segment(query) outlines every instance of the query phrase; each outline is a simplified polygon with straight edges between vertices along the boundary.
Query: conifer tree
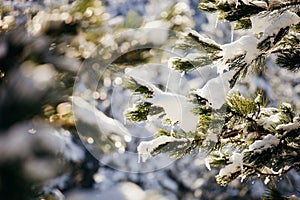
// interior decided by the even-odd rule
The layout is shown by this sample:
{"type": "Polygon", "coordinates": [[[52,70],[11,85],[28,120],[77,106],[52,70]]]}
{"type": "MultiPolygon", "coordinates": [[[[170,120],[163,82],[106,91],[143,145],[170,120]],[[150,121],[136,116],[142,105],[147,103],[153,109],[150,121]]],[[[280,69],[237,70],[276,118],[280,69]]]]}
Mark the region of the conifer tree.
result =
{"type": "MultiPolygon", "coordinates": [[[[234,30],[244,30],[244,35],[235,41],[227,44],[219,44],[207,37],[201,35],[195,31],[189,31],[180,38],[176,44],[176,48],[187,51],[184,57],[172,57],[168,63],[171,69],[186,73],[201,68],[217,68],[218,76],[209,80],[202,88],[195,88],[189,92],[189,96],[183,96],[169,92],[162,91],[150,83],[146,84],[130,77],[123,86],[131,90],[134,94],[142,96],[139,100],[125,115],[128,119],[134,122],[144,121],[156,116],[165,124],[169,124],[171,128],[157,129],[156,138],[150,141],[142,141],[138,147],[138,152],[143,161],[162,153],[168,153],[171,157],[179,158],[189,154],[196,154],[204,151],[207,155],[205,160],[207,167],[221,167],[216,179],[219,184],[223,186],[238,178],[242,180],[260,176],[267,183],[273,178],[279,177],[291,170],[300,171],[300,126],[299,109],[293,105],[283,102],[277,107],[269,107],[268,98],[262,90],[254,94],[246,96],[236,89],[236,85],[245,77],[251,74],[264,74],[267,66],[266,61],[274,62],[273,64],[290,71],[299,71],[300,49],[299,42],[300,2],[293,0],[278,1],[274,0],[204,0],[199,4],[199,8],[207,12],[217,12],[219,20],[227,21],[234,24],[234,30]],[[173,109],[181,110],[176,115],[173,109]]],[[[271,190],[269,197],[277,194],[275,190],[271,190]]]]}

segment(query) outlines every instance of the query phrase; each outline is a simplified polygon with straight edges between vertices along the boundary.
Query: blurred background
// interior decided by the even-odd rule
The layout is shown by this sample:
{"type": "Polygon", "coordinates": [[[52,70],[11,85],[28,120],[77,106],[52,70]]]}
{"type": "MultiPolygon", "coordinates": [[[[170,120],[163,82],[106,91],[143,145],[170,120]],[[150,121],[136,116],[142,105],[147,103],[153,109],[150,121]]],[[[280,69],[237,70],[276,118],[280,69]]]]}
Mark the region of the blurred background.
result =
{"type": "MultiPolygon", "coordinates": [[[[34,199],[61,200],[102,199],[135,200],[158,199],[162,200],[227,199],[261,199],[267,187],[259,178],[242,182],[238,180],[234,181],[226,187],[219,186],[214,179],[219,169],[208,170],[205,166],[204,155],[192,155],[176,160],[163,155],[143,163],[138,163],[137,145],[142,141],[151,139],[157,127],[162,126],[153,122],[129,123],[124,118],[124,113],[133,103],[136,97],[123,87],[129,75],[154,84],[159,88],[186,95],[191,88],[202,87],[207,80],[207,69],[196,70],[186,74],[171,72],[167,65],[168,59],[185,53],[172,48],[182,33],[190,29],[194,29],[222,44],[238,39],[242,32],[232,33],[231,24],[219,21],[216,15],[203,13],[197,8],[199,0],[150,0],[30,0],[17,0],[7,1],[0,1],[0,188],[0,200],[21,200],[34,199]]],[[[299,107],[300,83],[300,74],[284,71],[275,66],[270,59],[266,74],[257,76],[249,76],[237,87],[246,94],[262,89],[270,100],[269,104],[276,106],[281,101],[287,101],[299,107]]],[[[287,194],[297,194],[297,186],[300,182],[300,176],[292,170],[287,176],[283,176],[278,182],[279,188],[287,194]]],[[[217,71],[209,71],[211,77],[216,76],[217,71]]]]}

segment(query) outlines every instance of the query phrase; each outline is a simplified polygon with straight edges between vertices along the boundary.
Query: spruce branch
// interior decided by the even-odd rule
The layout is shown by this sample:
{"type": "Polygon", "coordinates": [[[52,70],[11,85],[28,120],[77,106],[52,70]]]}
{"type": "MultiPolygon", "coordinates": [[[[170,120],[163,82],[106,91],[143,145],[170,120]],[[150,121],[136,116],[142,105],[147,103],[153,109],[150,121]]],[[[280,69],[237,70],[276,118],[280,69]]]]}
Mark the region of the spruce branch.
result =
{"type": "Polygon", "coordinates": [[[293,71],[298,71],[300,68],[300,48],[289,48],[291,49],[280,50],[280,52],[277,57],[276,62],[280,67],[293,71]]]}
{"type": "Polygon", "coordinates": [[[141,94],[144,98],[152,98],[153,96],[153,91],[147,87],[138,83],[138,82],[131,77],[128,77],[123,80],[123,87],[127,89],[128,89],[133,92],[133,94],[137,95],[141,94]]]}
{"type": "MultiPolygon", "coordinates": [[[[157,146],[150,155],[154,156],[166,152],[173,157],[181,157],[192,152],[197,152],[198,148],[208,152],[209,164],[216,167],[224,167],[216,178],[219,184],[224,185],[239,177],[245,178],[257,176],[273,177],[280,176],[294,168],[300,170],[299,160],[300,150],[300,139],[299,132],[300,126],[296,120],[295,110],[289,104],[283,103],[277,108],[267,107],[264,102],[261,94],[253,98],[246,98],[238,93],[232,93],[226,97],[225,104],[219,108],[213,107],[213,101],[203,93],[198,93],[206,97],[201,97],[191,91],[189,101],[195,105],[191,112],[197,115],[197,126],[196,131],[182,134],[165,131],[159,131],[158,136],[163,137],[175,137],[181,140],[172,140],[157,146]]],[[[216,64],[221,73],[231,75],[223,83],[228,86],[228,80],[231,89],[235,86],[238,80],[245,77],[251,69],[255,69],[257,73],[265,73],[266,61],[272,54],[278,56],[276,61],[279,66],[293,70],[299,69],[300,58],[299,37],[297,31],[299,27],[299,18],[295,10],[289,11],[284,9],[291,6],[295,8],[299,5],[291,1],[284,1],[281,6],[276,7],[273,1],[230,1],[204,0],[198,5],[206,11],[219,12],[221,20],[236,21],[236,29],[252,29],[253,34],[243,37],[229,44],[220,45],[208,38],[204,37],[193,31],[188,32],[176,44],[178,48],[188,50],[188,54],[182,58],[176,57],[169,60],[171,69],[185,71],[191,70],[204,66],[216,64]],[[274,20],[264,28],[262,24],[254,24],[260,17],[267,22],[271,13],[274,20]]],[[[214,82],[218,78],[209,80],[210,83],[214,82]]],[[[203,91],[208,84],[198,91],[203,91]]]]}
{"type": "Polygon", "coordinates": [[[175,57],[170,60],[169,61],[170,65],[171,63],[171,68],[175,70],[186,71],[209,65],[210,64],[212,64],[214,58],[212,58],[209,56],[199,56],[195,58],[191,60],[192,59],[185,58],[175,57]]]}
{"type": "Polygon", "coordinates": [[[284,11],[290,9],[294,9],[299,11],[300,2],[297,0],[286,0],[282,1],[270,0],[269,2],[269,6],[268,10],[271,11],[279,10],[280,11],[284,11]]]}
{"type": "Polygon", "coordinates": [[[195,147],[192,148],[192,140],[181,138],[183,139],[180,139],[165,143],[158,146],[151,151],[151,156],[155,156],[160,154],[163,153],[168,153],[171,158],[181,158],[188,154],[192,154],[195,153],[195,147]]]}
{"type": "Polygon", "coordinates": [[[252,26],[252,25],[251,21],[249,17],[244,17],[242,18],[237,21],[236,22],[234,25],[234,30],[246,29],[250,29],[252,26]]]}
{"type": "Polygon", "coordinates": [[[125,113],[125,117],[129,120],[135,122],[139,122],[147,120],[149,115],[155,115],[163,112],[163,109],[159,107],[155,106],[148,102],[142,102],[138,104],[133,107],[135,108],[129,110],[125,113]]]}
{"type": "Polygon", "coordinates": [[[269,188],[264,195],[265,196],[261,199],[266,200],[287,200],[290,199],[286,196],[283,196],[281,192],[276,188],[269,188]]]}
{"type": "Polygon", "coordinates": [[[257,14],[263,11],[266,11],[266,7],[258,5],[252,4],[254,3],[246,4],[243,1],[239,0],[239,1],[230,3],[227,1],[207,1],[201,2],[198,7],[204,11],[211,12],[219,11],[221,15],[220,14],[220,19],[230,21],[235,21],[248,17],[252,15],[257,14]]]}
{"type": "Polygon", "coordinates": [[[215,55],[221,51],[222,50],[219,44],[218,44],[214,41],[208,38],[201,35],[195,31],[189,31],[187,34],[183,35],[183,36],[180,40],[176,42],[176,47],[182,49],[186,50],[195,49],[199,51],[200,52],[215,55]]]}

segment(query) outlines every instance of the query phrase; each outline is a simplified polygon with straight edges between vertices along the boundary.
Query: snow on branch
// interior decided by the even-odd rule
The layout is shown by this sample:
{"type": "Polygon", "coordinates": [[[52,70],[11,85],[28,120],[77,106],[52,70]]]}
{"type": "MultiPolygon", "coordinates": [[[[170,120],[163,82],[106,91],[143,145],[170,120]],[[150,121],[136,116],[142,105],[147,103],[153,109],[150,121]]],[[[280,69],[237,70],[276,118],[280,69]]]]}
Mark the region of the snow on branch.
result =
{"type": "Polygon", "coordinates": [[[299,117],[296,117],[292,120],[294,121],[287,124],[281,124],[276,127],[276,130],[281,130],[289,132],[293,130],[295,130],[300,129],[300,126],[299,117]]]}
{"type": "Polygon", "coordinates": [[[196,49],[200,51],[200,52],[209,53],[215,53],[219,51],[221,51],[220,45],[213,40],[207,37],[202,36],[202,35],[197,32],[193,30],[191,30],[184,34],[182,38],[176,42],[176,46],[179,48],[186,49],[196,49]]]}
{"type": "Polygon", "coordinates": [[[178,122],[181,129],[185,131],[186,132],[194,132],[196,129],[197,124],[198,120],[198,117],[191,112],[193,107],[193,104],[184,96],[172,93],[160,91],[156,90],[156,91],[153,98],[146,100],[156,106],[162,107],[164,110],[166,114],[166,118],[170,119],[173,122],[178,122]]]}
{"type": "Polygon", "coordinates": [[[258,140],[254,142],[254,143],[249,146],[249,150],[251,151],[255,151],[256,153],[260,153],[267,149],[275,147],[279,144],[280,140],[276,136],[269,134],[262,139],[263,140],[258,140]]]}
{"type": "Polygon", "coordinates": [[[236,172],[238,171],[242,171],[243,167],[243,155],[240,153],[233,153],[233,154],[229,159],[230,164],[221,169],[218,175],[218,176],[222,177],[226,176],[230,176],[231,174],[236,172]]]}
{"type": "Polygon", "coordinates": [[[256,37],[249,35],[245,36],[244,36],[234,42],[228,44],[222,45],[222,50],[223,50],[221,54],[223,56],[223,60],[226,62],[234,58],[238,55],[242,55],[245,54],[245,58],[244,59],[247,64],[250,64],[255,58],[259,53],[259,51],[257,48],[258,40],[256,37]]]}
{"type": "Polygon", "coordinates": [[[154,140],[141,142],[138,148],[139,158],[145,161],[150,157],[165,152],[179,157],[194,149],[197,153],[199,150],[208,152],[206,164],[210,170],[210,165],[217,167],[223,167],[217,176],[217,182],[222,185],[226,185],[238,177],[246,178],[258,175],[265,176],[279,176],[294,166],[291,162],[297,162],[300,152],[300,141],[298,131],[300,127],[299,120],[292,105],[285,103],[281,103],[278,108],[272,107],[266,107],[265,97],[262,92],[257,91],[256,97],[252,98],[242,96],[239,92],[235,94],[237,80],[245,77],[250,72],[263,74],[267,63],[267,59],[281,50],[290,55],[290,60],[284,55],[284,64],[289,65],[297,62],[299,56],[295,50],[299,45],[299,38],[298,33],[300,18],[294,10],[283,9],[275,10],[270,9],[269,2],[256,0],[210,0],[200,3],[200,7],[212,12],[219,11],[219,19],[240,23],[239,27],[250,30],[233,42],[221,45],[210,39],[194,31],[189,31],[176,43],[176,47],[187,51],[184,57],[174,57],[169,59],[168,66],[171,70],[180,70],[186,73],[204,67],[217,70],[217,75],[209,78],[205,77],[202,85],[192,89],[189,94],[193,99],[170,92],[164,92],[150,83],[133,76],[138,86],[145,86],[146,90],[152,92],[149,96],[140,100],[149,103],[139,109],[155,106],[162,108],[165,114],[160,120],[170,120],[180,128],[181,133],[171,134],[163,134],[154,140]],[[292,36],[297,39],[293,44],[285,42],[292,36]],[[278,172],[270,171],[275,168],[278,172]],[[198,115],[193,115],[192,110],[198,115]]]}
{"type": "Polygon", "coordinates": [[[153,152],[162,145],[166,145],[170,143],[175,142],[185,143],[189,141],[189,140],[185,138],[179,139],[174,137],[168,136],[161,136],[159,137],[149,141],[142,141],[137,148],[138,154],[139,156],[138,161],[139,163],[142,158],[142,162],[146,162],[147,159],[151,157],[153,152]]]}
{"type": "Polygon", "coordinates": [[[229,71],[219,76],[208,81],[204,87],[195,91],[195,93],[203,98],[207,99],[211,105],[213,109],[220,109],[221,107],[225,102],[227,95],[227,94],[230,89],[229,81],[232,77],[233,73],[233,71],[229,71]]]}

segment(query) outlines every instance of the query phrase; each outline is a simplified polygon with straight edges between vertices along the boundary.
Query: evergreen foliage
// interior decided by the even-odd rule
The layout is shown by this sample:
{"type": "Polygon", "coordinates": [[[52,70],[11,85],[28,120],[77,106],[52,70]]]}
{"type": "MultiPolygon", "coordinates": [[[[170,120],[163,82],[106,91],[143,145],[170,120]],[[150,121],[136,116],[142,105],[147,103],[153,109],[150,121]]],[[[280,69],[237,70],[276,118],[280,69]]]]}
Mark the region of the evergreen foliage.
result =
{"type": "Polygon", "coordinates": [[[288,198],[288,197],[281,194],[280,191],[279,191],[275,188],[269,188],[266,193],[264,197],[263,196],[263,200],[285,200],[290,199],[292,198],[288,198]]]}
{"type": "MultiPolygon", "coordinates": [[[[168,63],[170,69],[185,73],[202,68],[217,68],[218,77],[210,78],[202,88],[193,88],[186,97],[163,90],[130,77],[123,81],[123,87],[128,89],[138,98],[133,107],[127,110],[124,117],[133,122],[142,122],[156,116],[166,127],[158,129],[154,141],[142,142],[138,148],[139,153],[143,160],[166,152],[173,158],[181,158],[190,154],[195,156],[200,152],[207,154],[205,161],[208,168],[212,166],[221,169],[215,179],[221,186],[226,186],[237,179],[263,178],[266,183],[271,179],[282,176],[291,170],[300,171],[300,115],[296,106],[283,102],[276,107],[271,107],[266,101],[265,91],[259,91],[255,94],[247,96],[236,90],[236,85],[245,77],[251,73],[263,74],[269,60],[280,67],[292,71],[299,71],[300,51],[299,42],[300,2],[293,0],[278,1],[274,0],[203,0],[199,5],[200,9],[209,12],[217,12],[220,20],[228,21],[234,24],[234,29],[248,30],[247,34],[228,44],[219,44],[211,39],[189,30],[174,44],[174,49],[187,52],[184,57],[172,57],[168,63]],[[182,111],[180,119],[171,115],[167,106],[155,104],[161,99],[156,97],[177,100],[172,109],[182,111]],[[225,90],[224,99],[219,99],[222,93],[221,88],[225,90]],[[186,124],[196,125],[187,129],[186,124]]],[[[0,199],[59,199],[59,193],[55,194],[56,185],[46,191],[42,188],[47,180],[57,177],[65,172],[71,177],[67,186],[58,189],[65,190],[72,188],[91,188],[94,183],[94,175],[99,167],[99,162],[84,149],[82,142],[89,144],[89,137],[79,138],[76,134],[75,122],[83,126],[90,137],[98,139],[93,148],[103,152],[112,151],[116,143],[121,144],[119,150],[124,149],[125,143],[122,137],[113,131],[106,135],[86,119],[73,116],[72,91],[80,61],[87,60],[88,65],[98,57],[103,61],[108,61],[116,55],[125,54],[116,59],[107,72],[109,76],[119,69],[148,62],[154,50],[150,48],[148,43],[134,44],[124,51],[117,48],[118,44],[108,45],[101,43],[113,31],[104,29],[108,16],[101,1],[97,0],[78,0],[69,5],[47,10],[39,11],[33,7],[25,16],[26,22],[19,22],[14,9],[8,5],[0,8],[0,129],[4,155],[0,160],[0,199]],[[36,177],[21,170],[33,162],[41,160],[42,165],[53,166],[48,177],[36,177]],[[5,143],[16,145],[12,141],[21,138],[20,149],[13,158],[6,157],[5,143]],[[25,159],[27,152],[31,160],[25,159]],[[131,51],[137,46],[141,49],[131,51]],[[47,77],[38,75],[45,73],[47,77]]],[[[88,87],[104,70],[94,66],[85,68],[81,81],[88,87]]],[[[270,189],[266,194],[265,199],[289,199],[275,189],[270,189]]],[[[161,17],[167,20],[173,20],[173,14],[179,11],[174,8],[161,17]]],[[[138,27],[141,22],[127,20],[126,27],[138,27]]],[[[93,111],[94,107],[82,98],[80,102],[93,111]]],[[[177,24],[171,28],[181,31],[186,29],[177,24]]],[[[118,38],[118,43],[126,42],[124,38],[118,38]]],[[[105,82],[105,76],[101,76],[100,82],[105,82]]],[[[129,16],[137,17],[136,12],[129,16]]]]}
{"type": "MultiPolygon", "coordinates": [[[[193,103],[192,111],[198,118],[196,131],[192,132],[185,132],[179,128],[172,132],[159,130],[158,137],[180,138],[180,142],[176,139],[154,146],[149,153],[153,156],[167,151],[171,157],[181,157],[187,154],[202,151],[207,152],[207,166],[222,167],[216,179],[219,184],[225,186],[237,178],[246,179],[253,177],[265,178],[265,182],[268,182],[269,178],[281,176],[292,169],[299,170],[300,140],[300,128],[299,115],[293,106],[287,103],[281,103],[277,108],[268,106],[266,102],[267,98],[262,92],[258,92],[254,97],[250,98],[232,90],[226,96],[225,103],[220,107],[215,107],[204,91],[204,87],[190,91],[189,101],[193,103]]],[[[199,8],[208,12],[218,12],[219,19],[235,23],[235,29],[248,29],[248,34],[229,44],[221,45],[206,37],[200,35],[194,31],[188,31],[176,44],[177,48],[186,50],[186,57],[177,57],[169,59],[169,67],[174,70],[189,71],[204,67],[218,66],[219,76],[227,74],[230,78],[223,80],[223,85],[229,84],[229,89],[234,88],[238,82],[250,73],[263,73],[266,67],[266,61],[274,57],[275,63],[281,67],[293,71],[299,70],[299,39],[298,34],[300,19],[299,15],[300,5],[299,1],[266,1],[262,0],[256,1],[206,0],[199,3],[199,8]]],[[[285,199],[285,197],[274,198],[280,194],[270,189],[267,199],[285,199]]],[[[144,115],[140,120],[148,119],[144,115]]],[[[144,102],[150,101],[143,98],[144,102]]]]}

